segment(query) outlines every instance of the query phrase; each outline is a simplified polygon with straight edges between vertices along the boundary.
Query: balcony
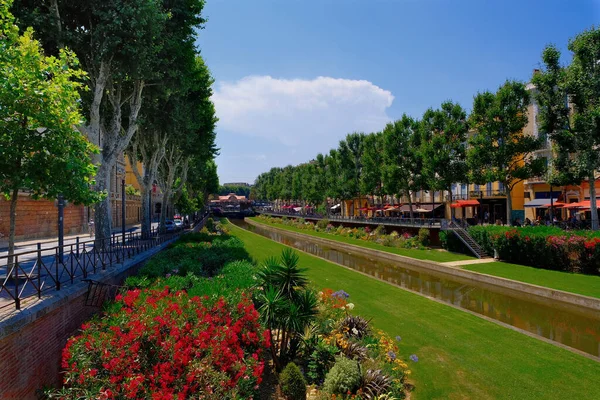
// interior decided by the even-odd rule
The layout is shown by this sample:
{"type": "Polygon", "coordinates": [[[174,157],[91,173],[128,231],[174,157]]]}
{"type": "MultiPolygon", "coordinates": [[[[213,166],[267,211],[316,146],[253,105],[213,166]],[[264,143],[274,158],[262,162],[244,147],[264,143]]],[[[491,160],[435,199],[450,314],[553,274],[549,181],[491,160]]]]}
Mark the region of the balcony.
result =
{"type": "Polygon", "coordinates": [[[470,190],[469,195],[471,199],[488,198],[501,197],[505,197],[507,196],[506,192],[497,190],[481,190],[479,191],[471,191],[470,190]]]}
{"type": "Polygon", "coordinates": [[[544,184],[547,182],[547,178],[544,176],[537,176],[535,177],[531,177],[523,181],[525,185],[536,184],[544,184]]]}

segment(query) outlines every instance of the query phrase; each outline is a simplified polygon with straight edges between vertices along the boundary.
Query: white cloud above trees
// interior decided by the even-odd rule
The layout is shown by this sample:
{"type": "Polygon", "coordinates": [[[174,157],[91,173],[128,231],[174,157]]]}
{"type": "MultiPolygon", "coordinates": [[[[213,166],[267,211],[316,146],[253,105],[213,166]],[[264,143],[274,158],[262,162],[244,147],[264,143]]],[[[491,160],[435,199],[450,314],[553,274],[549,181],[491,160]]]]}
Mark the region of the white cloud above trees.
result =
{"type": "MultiPolygon", "coordinates": [[[[348,133],[357,131],[366,132],[381,130],[390,119],[385,110],[392,105],[394,98],[391,92],[383,89],[366,80],[356,80],[319,77],[311,80],[299,79],[279,79],[268,76],[249,76],[234,82],[218,82],[213,97],[219,119],[218,128],[235,133],[277,141],[287,146],[297,146],[308,140],[320,139],[329,144],[336,143],[348,133]]],[[[322,148],[319,152],[326,152],[330,148],[322,148]]]]}

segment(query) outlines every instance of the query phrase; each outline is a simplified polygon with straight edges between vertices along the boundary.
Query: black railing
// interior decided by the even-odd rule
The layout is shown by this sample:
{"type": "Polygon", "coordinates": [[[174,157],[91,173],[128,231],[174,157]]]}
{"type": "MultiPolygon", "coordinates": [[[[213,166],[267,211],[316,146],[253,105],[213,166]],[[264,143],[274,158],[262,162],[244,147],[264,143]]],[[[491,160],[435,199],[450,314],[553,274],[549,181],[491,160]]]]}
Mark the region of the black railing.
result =
{"type": "Polygon", "coordinates": [[[325,216],[318,214],[310,214],[292,213],[272,211],[259,211],[260,214],[285,217],[315,219],[327,219],[331,221],[340,222],[370,224],[379,225],[377,224],[391,225],[405,227],[425,227],[438,228],[442,226],[443,221],[447,221],[448,220],[437,218],[416,218],[382,217],[362,217],[358,216],[354,217],[345,217],[333,215],[325,216]]]}
{"type": "MultiPolygon", "coordinates": [[[[68,285],[101,271],[112,267],[173,239],[179,236],[181,232],[168,232],[160,234],[157,229],[151,229],[150,235],[143,236],[141,232],[113,233],[110,237],[98,239],[80,240],[78,236],[73,242],[62,246],[44,247],[38,242],[36,250],[20,251],[11,256],[7,255],[0,256],[0,310],[13,305],[20,310],[22,300],[33,297],[41,299],[43,295],[68,285]]],[[[205,221],[205,216],[198,225],[205,221]]]]}

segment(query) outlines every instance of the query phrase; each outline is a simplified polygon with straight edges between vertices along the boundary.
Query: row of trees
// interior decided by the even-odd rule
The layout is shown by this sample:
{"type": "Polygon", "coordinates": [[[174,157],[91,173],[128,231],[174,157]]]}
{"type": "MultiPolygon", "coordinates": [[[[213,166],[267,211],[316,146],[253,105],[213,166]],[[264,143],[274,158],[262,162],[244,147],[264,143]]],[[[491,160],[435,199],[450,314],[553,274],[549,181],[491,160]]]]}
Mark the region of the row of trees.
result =
{"type": "Polygon", "coordinates": [[[411,219],[415,192],[420,190],[447,191],[452,202],[452,184],[467,181],[482,184],[493,181],[501,181],[509,192],[519,180],[543,172],[544,162],[530,156],[542,146],[538,139],[523,134],[523,129],[527,123],[526,113],[530,95],[522,82],[508,81],[496,93],[486,92],[480,93],[475,97],[473,111],[469,117],[460,105],[451,101],[444,102],[439,109],[429,108],[419,120],[404,114],[400,120],[387,124],[382,131],[370,134],[356,133],[349,134],[337,147],[325,155],[320,154],[309,163],[281,168],[274,168],[258,177],[255,185],[257,197],[268,199],[300,200],[316,204],[325,202],[327,198],[338,199],[361,198],[366,195],[382,197],[388,195],[404,196],[409,200],[411,219]],[[469,135],[471,129],[476,132],[469,135]]]}
{"type": "MultiPolygon", "coordinates": [[[[14,200],[19,189],[28,189],[37,195],[52,198],[59,192],[73,201],[95,204],[96,237],[105,237],[111,234],[110,184],[113,167],[125,152],[129,158],[141,187],[143,232],[148,233],[151,227],[149,194],[154,183],[159,183],[163,196],[163,204],[177,204],[185,213],[197,209],[218,186],[215,162],[215,109],[210,99],[213,80],[195,45],[197,33],[205,24],[202,12],[205,0],[50,0],[44,1],[22,0],[12,4],[12,0],[0,0],[2,27],[0,38],[3,82],[14,82],[13,86],[3,85],[0,112],[17,115],[23,120],[21,132],[12,127],[13,137],[2,136],[2,153],[14,147],[14,143],[27,143],[14,152],[20,154],[37,154],[52,159],[64,159],[64,164],[51,169],[34,160],[52,184],[47,184],[37,177],[42,173],[36,170],[25,177],[0,180],[11,188],[2,187],[3,193],[14,200]],[[24,94],[22,101],[31,109],[16,109],[18,103],[8,96],[15,93],[15,85],[20,85],[24,94]],[[46,130],[46,140],[63,141],[59,147],[51,147],[35,133],[40,129],[46,130]],[[41,61],[33,60],[18,47],[31,46],[41,61]],[[15,58],[22,57],[23,69],[10,68],[15,58]],[[15,23],[23,30],[34,27],[19,37],[15,23]],[[52,89],[56,92],[55,101],[46,98],[52,89]],[[99,147],[91,161],[92,142],[99,147]],[[44,116],[52,116],[63,125],[58,126],[44,116]],[[71,136],[59,139],[60,128],[71,136]],[[137,161],[144,163],[143,172],[137,168],[137,161]],[[78,152],[69,152],[70,146],[76,145],[78,152]],[[70,110],[69,119],[59,115],[70,110]],[[47,90],[41,86],[44,82],[51,87],[47,90]],[[16,56],[4,52],[9,48],[16,56]],[[49,109],[52,105],[57,108],[56,113],[49,109]],[[65,185],[54,184],[65,180],[65,185]]],[[[16,174],[15,167],[24,172],[25,158],[17,161],[1,157],[3,175],[16,174]]],[[[18,126],[19,119],[3,118],[0,114],[0,121],[18,126]]],[[[160,219],[164,222],[166,207],[160,219]]]]}
{"type": "Polygon", "coordinates": [[[427,110],[419,120],[405,114],[397,121],[387,124],[382,131],[369,134],[351,133],[327,154],[319,154],[309,163],[272,169],[258,176],[252,194],[259,199],[309,202],[313,204],[324,204],[328,198],[336,200],[387,195],[407,196],[412,213],[415,192],[420,190],[447,191],[452,202],[452,185],[458,183],[474,183],[501,182],[507,193],[507,222],[511,222],[512,207],[510,194],[516,184],[530,177],[548,174],[550,182],[556,185],[579,184],[585,178],[590,180],[593,228],[597,228],[594,181],[596,172],[600,167],[600,118],[598,114],[600,83],[600,30],[590,30],[577,36],[568,44],[574,58],[568,67],[559,66],[560,53],[551,45],[543,53],[545,69],[534,76],[533,81],[537,86],[536,99],[540,106],[541,128],[553,138],[555,157],[548,172],[548,160],[534,155],[543,146],[544,134],[537,137],[523,133],[528,121],[527,110],[532,101],[530,90],[521,82],[508,80],[495,92],[484,91],[475,96],[470,116],[459,104],[450,101],[444,102],[440,108],[427,110]]]}

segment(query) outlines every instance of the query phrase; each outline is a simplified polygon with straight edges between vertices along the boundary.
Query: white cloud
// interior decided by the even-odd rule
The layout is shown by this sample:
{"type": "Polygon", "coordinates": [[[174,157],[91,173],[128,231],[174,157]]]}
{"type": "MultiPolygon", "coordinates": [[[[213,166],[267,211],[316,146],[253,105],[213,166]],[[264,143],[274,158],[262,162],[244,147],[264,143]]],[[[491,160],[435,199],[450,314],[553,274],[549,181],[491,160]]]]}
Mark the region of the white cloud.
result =
{"type": "MultiPolygon", "coordinates": [[[[311,80],[296,79],[290,80],[273,78],[269,76],[249,76],[234,82],[218,82],[213,98],[219,119],[218,126],[219,130],[279,141],[287,146],[294,146],[318,139],[322,143],[331,146],[348,133],[356,131],[370,132],[381,130],[390,119],[385,110],[392,105],[394,95],[366,80],[339,79],[328,77],[321,77],[311,80]]],[[[326,152],[330,148],[320,148],[316,151],[326,152]]]]}

